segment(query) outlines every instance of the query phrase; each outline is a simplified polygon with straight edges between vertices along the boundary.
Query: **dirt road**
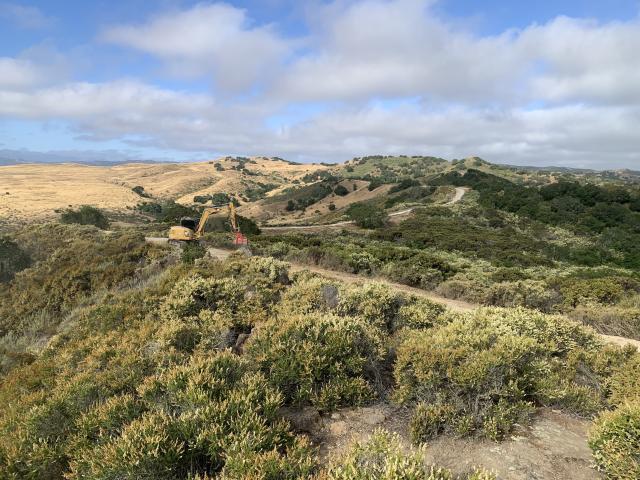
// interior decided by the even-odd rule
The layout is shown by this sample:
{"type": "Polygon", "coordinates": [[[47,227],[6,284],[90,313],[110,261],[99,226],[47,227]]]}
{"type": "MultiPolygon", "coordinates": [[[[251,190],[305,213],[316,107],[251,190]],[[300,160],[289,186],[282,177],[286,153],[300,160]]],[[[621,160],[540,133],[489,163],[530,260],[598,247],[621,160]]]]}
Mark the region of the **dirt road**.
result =
{"type": "MultiPolygon", "coordinates": [[[[355,221],[341,221],[336,223],[321,225],[302,225],[280,226],[260,226],[261,230],[268,231],[278,232],[295,230],[308,231],[317,231],[328,228],[342,228],[355,225],[355,221]]],[[[456,187],[454,197],[449,201],[443,204],[449,206],[459,202],[464,196],[468,190],[466,187],[456,187]]],[[[411,207],[400,211],[389,213],[388,217],[396,217],[410,214],[414,209],[416,207],[411,207]]]]}
{"type": "Polygon", "coordinates": [[[455,189],[455,193],[453,199],[446,203],[444,204],[447,205],[452,205],[460,201],[468,190],[468,188],[466,187],[456,187],[455,189]]]}

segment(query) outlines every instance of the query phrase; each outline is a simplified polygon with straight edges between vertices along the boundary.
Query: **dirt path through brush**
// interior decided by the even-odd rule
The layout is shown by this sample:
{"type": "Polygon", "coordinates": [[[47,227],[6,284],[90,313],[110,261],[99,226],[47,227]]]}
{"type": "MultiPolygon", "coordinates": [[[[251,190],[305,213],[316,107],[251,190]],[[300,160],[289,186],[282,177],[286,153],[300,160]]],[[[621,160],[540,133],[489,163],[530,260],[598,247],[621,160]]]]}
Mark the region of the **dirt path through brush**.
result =
{"type": "MultiPolygon", "coordinates": [[[[306,270],[347,283],[354,284],[375,281],[386,285],[395,290],[398,290],[431,300],[444,305],[453,311],[464,312],[482,307],[482,305],[469,303],[465,301],[447,298],[439,295],[433,292],[389,281],[383,278],[371,277],[364,277],[349,273],[325,269],[320,267],[291,262],[287,262],[290,264],[290,272],[298,272],[306,270]]],[[[600,334],[600,337],[607,343],[614,344],[622,347],[630,345],[640,350],[640,341],[624,337],[600,334]]],[[[233,251],[216,248],[209,248],[208,252],[211,257],[223,260],[229,257],[233,251]]]]}
{"type": "MultiPolygon", "coordinates": [[[[336,223],[321,225],[300,225],[278,226],[260,226],[261,230],[268,232],[305,231],[317,231],[328,228],[341,228],[355,225],[355,221],[341,221],[336,223]]],[[[451,200],[443,204],[444,205],[449,206],[459,202],[464,196],[469,189],[465,187],[456,187],[454,196],[451,200]]],[[[402,216],[412,213],[415,207],[411,207],[400,211],[393,212],[388,214],[390,218],[402,216]]]]}
{"type": "Polygon", "coordinates": [[[470,311],[478,306],[464,301],[451,299],[443,297],[432,292],[389,281],[382,278],[364,277],[353,274],[325,269],[318,267],[295,263],[291,263],[290,271],[295,272],[306,270],[347,283],[361,283],[373,281],[384,284],[395,290],[399,290],[419,297],[426,298],[435,302],[443,304],[452,310],[459,311],[470,311]]]}

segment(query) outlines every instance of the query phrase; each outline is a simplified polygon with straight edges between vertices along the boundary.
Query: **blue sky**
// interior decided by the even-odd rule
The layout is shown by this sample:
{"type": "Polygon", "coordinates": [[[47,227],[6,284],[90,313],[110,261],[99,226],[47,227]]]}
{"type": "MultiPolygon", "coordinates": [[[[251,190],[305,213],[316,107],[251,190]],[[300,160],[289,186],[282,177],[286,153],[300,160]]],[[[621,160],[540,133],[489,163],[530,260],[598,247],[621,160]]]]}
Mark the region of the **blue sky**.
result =
{"type": "Polygon", "coordinates": [[[44,160],[205,159],[223,155],[276,155],[300,161],[340,161],[366,154],[426,154],[454,158],[476,155],[501,163],[640,169],[640,61],[640,4],[636,1],[556,1],[526,2],[451,0],[336,0],[332,2],[275,0],[226,2],[130,1],[0,2],[0,159],[44,160]]]}

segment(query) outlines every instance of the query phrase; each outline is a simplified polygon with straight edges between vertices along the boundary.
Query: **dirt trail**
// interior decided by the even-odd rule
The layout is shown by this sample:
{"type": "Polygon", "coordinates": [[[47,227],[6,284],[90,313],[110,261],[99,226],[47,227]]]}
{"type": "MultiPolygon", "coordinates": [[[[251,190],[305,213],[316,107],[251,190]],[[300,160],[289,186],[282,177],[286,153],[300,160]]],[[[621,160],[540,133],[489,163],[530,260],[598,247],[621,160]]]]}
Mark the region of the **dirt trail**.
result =
{"type": "Polygon", "coordinates": [[[452,200],[444,204],[447,205],[452,205],[460,201],[468,190],[468,188],[466,187],[456,187],[455,190],[455,194],[452,200]]]}
{"type": "MultiPolygon", "coordinates": [[[[592,456],[586,440],[590,421],[545,408],[537,412],[529,426],[517,426],[513,433],[500,443],[474,437],[462,438],[440,436],[426,443],[425,460],[428,464],[434,464],[451,469],[454,474],[462,475],[479,465],[497,474],[499,479],[510,480],[595,480],[602,477],[591,467],[592,456]]],[[[310,410],[304,411],[292,420],[295,427],[309,433],[314,441],[320,446],[321,459],[339,458],[353,441],[366,441],[378,427],[398,434],[405,449],[412,445],[409,436],[410,410],[386,402],[367,407],[341,409],[328,416],[322,416],[310,410]]]]}
{"type": "MultiPolygon", "coordinates": [[[[389,281],[383,278],[371,277],[364,277],[353,274],[326,269],[319,267],[292,262],[288,262],[291,266],[289,271],[296,272],[306,270],[347,283],[361,283],[373,281],[382,283],[393,289],[398,290],[442,304],[454,311],[463,312],[469,311],[481,307],[482,305],[469,303],[465,301],[452,299],[441,296],[433,292],[389,281]]],[[[607,343],[617,345],[623,347],[630,345],[636,348],[640,351],[640,341],[624,337],[600,334],[600,337],[607,343]]],[[[223,260],[229,257],[233,251],[216,248],[209,248],[208,252],[211,257],[223,260]]]]}
{"type": "MultiPolygon", "coordinates": [[[[354,221],[341,221],[336,223],[321,225],[301,225],[279,226],[260,226],[261,230],[266,231],[274,231],[274,232],[295,230],[310,231],[316,231],[328,228],[339,228],[356,225],[354,221]]],[[[466,187],[456,187],[454,197],[449,201],[443,204],[444,205],[449,206],[459,202],[464,196],[468,190],[466,187]]],[[[391,218],[410,214],[414,209],[416,207],[411,207],[400,211],[392,212],[387,215],[391,218]]]]}
{"type": "Polygon", "coordinates": [[[443,297],[432,292],[389,281],[383,278],[371,277],[364,277],[353,274],[325,269],[318,267],[295,263],[291,263],[290,272],[297,272],[306,270],[347,283],[362,283],[372,281],[378,282],[386,285],[395,290],[398,290],[431,300],[445,305],[449,308],[456,311],[470,311],[478,306],[464,301],[451,299],[443,297]]]}

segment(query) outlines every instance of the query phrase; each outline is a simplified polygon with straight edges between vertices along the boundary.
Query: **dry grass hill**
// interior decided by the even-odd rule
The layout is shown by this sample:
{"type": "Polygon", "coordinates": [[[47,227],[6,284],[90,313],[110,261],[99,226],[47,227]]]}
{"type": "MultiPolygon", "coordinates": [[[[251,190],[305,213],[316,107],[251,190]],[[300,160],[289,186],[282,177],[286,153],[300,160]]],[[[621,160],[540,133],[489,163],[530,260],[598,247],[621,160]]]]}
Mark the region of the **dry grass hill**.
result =
{"type": "Polygon", "coordinates": [[[6,221],[41,220],[54,217],[56,210],[87,204],[113,211],[121,211],[133,206],[145,199],[131,189],[141,185],[147,194],[156,199],[169,199],[186,204],[192,203],[194,196],[223,192],[238,195],[265,183],[275,188],[290,184],[306,174],[326,168],[318,165],[306,164],[300,165],[280,160],[261,157],[242,160],[228,157],[209,162],[156,164],[128,164],[112,166],[92,166],[76,164],[37,164],[0,166],[0,217],[6,221]]]}

